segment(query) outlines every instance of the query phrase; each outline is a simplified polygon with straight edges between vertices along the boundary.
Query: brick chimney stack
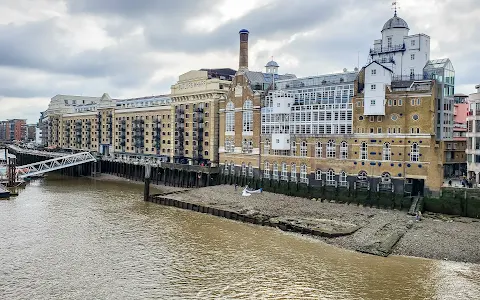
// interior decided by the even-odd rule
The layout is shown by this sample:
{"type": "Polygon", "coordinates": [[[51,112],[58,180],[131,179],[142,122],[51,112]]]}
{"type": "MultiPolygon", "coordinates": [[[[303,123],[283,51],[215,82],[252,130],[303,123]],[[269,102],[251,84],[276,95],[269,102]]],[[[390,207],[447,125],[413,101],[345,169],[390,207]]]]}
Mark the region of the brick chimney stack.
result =
{"type": "Polygon", "coordinates": [[[239,71],[244,71],[248,70],[248,43],[249,31],[245,29],[243,29],[239,31],[240,39],[240,45],[239,66],[239,71]]]}

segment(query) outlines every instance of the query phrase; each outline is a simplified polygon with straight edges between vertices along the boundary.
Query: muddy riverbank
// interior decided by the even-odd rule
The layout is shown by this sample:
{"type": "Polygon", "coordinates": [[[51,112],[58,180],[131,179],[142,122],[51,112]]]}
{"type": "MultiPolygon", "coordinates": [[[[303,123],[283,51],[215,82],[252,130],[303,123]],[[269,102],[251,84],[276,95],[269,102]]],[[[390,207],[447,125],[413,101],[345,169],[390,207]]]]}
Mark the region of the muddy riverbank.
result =
{"type": "MultiPolygon", "coordinates": [[[[161,197],[235,213],[255,219],[257,224],[267,224],[284,229],[289,228],[294,231],[307,233],[313,237],[338,247],[371,254],[385,256],[392,254],[463,262],[480,263],[480,220],[430,214],[426,213],[420,222],[415,221],[415,217],[408,215],[405,211],[387,210],[360,206],[335,203],[326,200],[322,201],[295,197],[265,192],[247,197],[242,197],[242,188],[228,185],[214,186],[191,190],[170,186],[152,185],[167,194],[161,197]]],[[[113,180],[130,181],[125,179],[109,175],[102,175],[95,180],[113,180]]]]}

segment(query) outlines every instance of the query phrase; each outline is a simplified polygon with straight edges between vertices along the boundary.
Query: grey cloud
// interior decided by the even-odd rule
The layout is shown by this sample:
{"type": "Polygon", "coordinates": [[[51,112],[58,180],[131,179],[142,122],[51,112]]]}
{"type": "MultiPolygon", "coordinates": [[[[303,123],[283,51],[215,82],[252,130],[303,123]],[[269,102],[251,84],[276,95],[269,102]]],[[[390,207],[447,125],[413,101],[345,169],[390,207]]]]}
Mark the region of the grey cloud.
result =
{"type": "Polygon", "coordinates": [[[21,25],[0,25],[0,44],[9,46],[0,48],[0,66],[36,69],[54,73],[72,74],[85,77],[101,77],[132,73],[131,85],[150,77],[159,66],[152,65],[150,61],[143,56],[142,41],[126,41],[114,46],[110,46],[100,50],[90,50],[75,54],[70,54],[70,50],[57,39],[64,33],[56,26],[55,19],[50,19],[45,21],[28,23],[21,25]]]}

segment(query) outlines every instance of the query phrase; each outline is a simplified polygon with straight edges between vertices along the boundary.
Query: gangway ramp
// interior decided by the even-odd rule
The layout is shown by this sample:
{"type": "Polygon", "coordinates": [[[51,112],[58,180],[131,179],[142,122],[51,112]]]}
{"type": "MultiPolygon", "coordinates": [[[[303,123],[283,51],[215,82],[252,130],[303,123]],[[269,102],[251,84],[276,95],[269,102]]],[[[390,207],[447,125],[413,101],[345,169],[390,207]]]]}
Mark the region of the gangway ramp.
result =
{"type": "Polygon", "coordinates": [[[96,162],[96,158],[89,152],[75,153],[77,154],[68,155],[39,162],[21,166],[16,167],[17,173],[19,178],[25,178],[33,176],[37,176],[45,173],[70,167],[90,162],[96,162]]]}

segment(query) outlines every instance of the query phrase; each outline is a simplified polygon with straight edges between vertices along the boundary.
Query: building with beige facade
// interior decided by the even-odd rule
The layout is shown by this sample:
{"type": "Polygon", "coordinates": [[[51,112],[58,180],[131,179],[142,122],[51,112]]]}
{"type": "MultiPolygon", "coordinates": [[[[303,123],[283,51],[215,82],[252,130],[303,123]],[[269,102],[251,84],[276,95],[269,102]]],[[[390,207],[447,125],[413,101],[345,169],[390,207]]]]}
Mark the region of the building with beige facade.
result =
{"type": "Polygon", "coordinates": [[[292,75],[278,75],[278,64],[272,61],[267,64],[265,73],[248,71],[248,30],[240,30],[240,64],[227,97],[220,105],[220,161],[224,174],[278,181],[293,182],[314,186],[326,185],[392,191],[396,193],[438,195],[443,182],[446,146],[453,136],[450,120],[453,115],[454,71],[449,59],[429,60],[429,37],[425,35],[407,36],[409,29],[407,23],[396,15],[383,26],[381,40],[375,41],[374,55],[370,57],[369,63],[360,70],[299,78],[292,75]],[[390,54],[401,56],[404,51],[415,64],[406,76],[401,68],[397,68],[394,57],[388,59],[390,54]],[[394,41],[409,41],[409,46],[395,47],[389,45],[394,41]]]}

